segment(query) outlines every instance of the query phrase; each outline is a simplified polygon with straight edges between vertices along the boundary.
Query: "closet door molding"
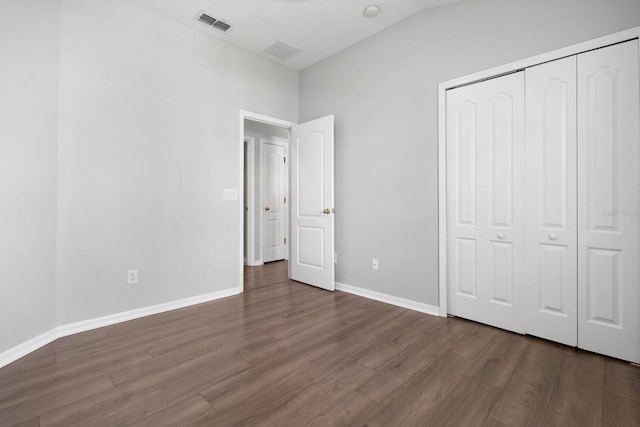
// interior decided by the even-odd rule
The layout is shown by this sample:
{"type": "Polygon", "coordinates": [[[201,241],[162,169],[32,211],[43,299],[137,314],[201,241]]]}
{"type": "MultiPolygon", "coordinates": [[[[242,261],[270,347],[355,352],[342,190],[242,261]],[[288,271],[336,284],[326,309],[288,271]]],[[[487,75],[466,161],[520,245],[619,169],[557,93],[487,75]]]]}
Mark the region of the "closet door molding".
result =
{"type": "Polygon", "coordinates": [[[439,84],[438,91],[438,149],[439,189],[439,316],[447,316],[447,285],[448,281],[447,272],[447,203],[446,136],[446,94],[448,90],[517,71],[562,58],[580,54],[584,52],[627,41],[640,38],[640,26],[631,29],[539,55],[508,64],[458,78],[439,84]]]}

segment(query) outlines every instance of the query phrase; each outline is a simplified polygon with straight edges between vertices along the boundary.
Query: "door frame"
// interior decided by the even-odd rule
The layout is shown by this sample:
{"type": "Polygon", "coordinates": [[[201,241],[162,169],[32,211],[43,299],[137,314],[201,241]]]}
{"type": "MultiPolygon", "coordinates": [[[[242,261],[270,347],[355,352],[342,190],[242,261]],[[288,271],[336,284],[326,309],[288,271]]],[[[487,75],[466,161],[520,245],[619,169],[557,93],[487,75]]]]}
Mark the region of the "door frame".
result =
{"type": "Polygon", "coordinates": [[[457,87],[471,84],[508,74],[547,62],[582,53],[588,51],[631,40],[640,38],[640,26],[627,30],[573,45],[500,66],[444,82],[438,85],[438,248],[439,260],[438,264],[439,302],[439,315],[446,318],[448,312],[447,299],[447,226],[446,191],[447,187],[446,180],[446,135],[445,131],[446,123],[446,91],[457,87]]]}
{"type": "Polygon", "coordinates": [[[255,138],[243,136],[245,145],[246,155],[246,161],[245,170],[243,176],[246,179],[242,186],[243,190],[246,188],[246,194],[243,194],[243,201],[246,196],[246,211],[242,212],[246,215],[246,235],[243,235],[243,243],[246,247],[246,266],[253,266],[259,265],[263,262],[255,256],[255,208],[255,142],[255,138]]]}
{"type": "MultiPolygon", "coordinates": [[[[297,123],[244,110],[239,110],[239,151],[238,155],[239,173],[239,183],[240,195],[239,200],[244,201],[244,178],[245,173],[244,166],[244,152],[245,130],[244,124],[245,120],[249,120],[267,124],[287,129],[290,137],[290,130],[297,123]]],[[[244,243],[245,239],[244,232],[244,202],[239,204],[239,234],[238,239],[239,243],[238,262],[238,288],[240,292],[244,292],[244,243]]]]}

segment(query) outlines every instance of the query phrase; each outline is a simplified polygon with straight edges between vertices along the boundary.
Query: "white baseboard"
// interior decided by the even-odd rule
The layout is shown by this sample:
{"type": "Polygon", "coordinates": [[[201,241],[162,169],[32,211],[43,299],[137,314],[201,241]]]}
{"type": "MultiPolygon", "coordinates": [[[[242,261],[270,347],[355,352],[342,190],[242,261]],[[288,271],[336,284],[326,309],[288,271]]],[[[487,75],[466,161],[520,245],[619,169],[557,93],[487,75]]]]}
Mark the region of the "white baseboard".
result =
{"type": "Polygon", "coordinates": [[[236,295],[242,292],[241,288],[236,287],[216,292],[169,302],[101,317],[59,326],[47,332],[5,351],[0,354],[0,368],[1,368],[38,349],[54,341],[59,338],[119,323],[190,306],[212,301],[231,296],[236,295]]]}
{"type": "Polygon", "coordinates": [[[15,361],[40,348],[52,342],[58,338],[56,328],[37,336],[27,341],[0,353],[0,368],[1,368],[15,361]]]}
{"type": "Polygon", "coordinates": [[[58,333],[58,337],[62,337],[95,329],[135,319],[178,309],[198,304],[212,301],[241,293],[240,288],[231,288],[225,290],[169,302],[101,317],[59,326],[56,329],[58,333]]]}
{"type": "Polygon", "coordinates": [[[431,315],[440,316],[440,311],[439,307],[402,298],[362,288],[346,284],[336,282],[336,289],[345,292],[397,306],[409,309],[431,315]]]}

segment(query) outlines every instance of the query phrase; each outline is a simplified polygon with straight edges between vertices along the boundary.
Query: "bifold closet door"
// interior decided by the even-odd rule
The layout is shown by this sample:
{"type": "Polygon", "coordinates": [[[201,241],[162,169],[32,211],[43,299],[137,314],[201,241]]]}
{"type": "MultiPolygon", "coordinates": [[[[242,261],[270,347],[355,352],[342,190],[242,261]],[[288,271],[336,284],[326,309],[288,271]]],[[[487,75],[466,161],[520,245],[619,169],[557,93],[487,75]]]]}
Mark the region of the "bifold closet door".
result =
{"type": "Polygon", "coordinates": [[[446,99],[447,237],[448,313],[517,332],[524,333],[524,278],[525,274],[524,251],[524,73],[518,72],[482,82],[449,90],[446,99]]]}
{"type": "Polygon", "coordinates": [[[640,363],[640,105],[638,39],[578,55],[578,276],[578,344],[581,348],[640,363]]]}
{"type": "Polygon", "coordinates": [[[526,79],[526,192],[527,196],[526,307],[526,333],[572,346],[577,346],[577,279],[576,122],[576,57],[572,56],[529,68],[525,71],[526,79]]]}

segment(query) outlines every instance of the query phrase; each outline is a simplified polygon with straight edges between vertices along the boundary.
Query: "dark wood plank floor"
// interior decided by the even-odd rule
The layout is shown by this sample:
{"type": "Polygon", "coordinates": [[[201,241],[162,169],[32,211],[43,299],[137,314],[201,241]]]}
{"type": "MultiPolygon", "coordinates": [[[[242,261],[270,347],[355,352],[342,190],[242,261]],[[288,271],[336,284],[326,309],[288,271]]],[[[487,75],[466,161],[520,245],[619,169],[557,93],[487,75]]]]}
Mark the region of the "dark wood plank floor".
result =
{"type": "Polygon", "coordinates": [[[340,292],[332,293],[287,280],[284,261],[246,270],[246,293],[202,305],[152,316],[60,339],[0,370],[0,426],[311,426],[640,426],[640,368],[615,360],[526,336],[522,336],[456,318],[438,318],[340,292]]]}

